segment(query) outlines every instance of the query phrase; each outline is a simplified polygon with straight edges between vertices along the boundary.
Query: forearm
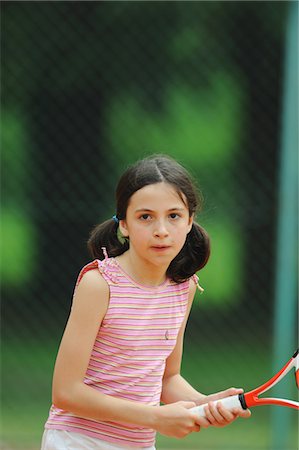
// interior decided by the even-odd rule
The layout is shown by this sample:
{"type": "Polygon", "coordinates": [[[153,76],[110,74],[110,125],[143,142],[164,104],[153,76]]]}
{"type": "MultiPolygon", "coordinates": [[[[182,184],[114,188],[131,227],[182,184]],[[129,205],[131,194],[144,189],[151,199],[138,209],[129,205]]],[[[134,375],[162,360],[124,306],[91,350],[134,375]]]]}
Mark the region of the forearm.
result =
{"type": "Polygon", "coordinates": [[[82,383],[78,383],[67,389],[65,393],[59,392],[54,393],[53,398],[53,402],[56,407],[66,410],[81,417],[91,419],[97,421],[104,421],[123,422],[130,423],[150,428],[155,428],[156,418],[156,408],[152,406],[128,400],[118,398],[103,394],[93,388],[82,383]]]}
{"type": "Polygon", "coordinates": [[[176,374],[163,379],[162,392],[161,399],[163,403],[167,404],[172,403],[183,400],[186,401],[192,401],[199,405],[205,401],[206,395],[203,394],[194,389],[180,374],[176,374]]]}

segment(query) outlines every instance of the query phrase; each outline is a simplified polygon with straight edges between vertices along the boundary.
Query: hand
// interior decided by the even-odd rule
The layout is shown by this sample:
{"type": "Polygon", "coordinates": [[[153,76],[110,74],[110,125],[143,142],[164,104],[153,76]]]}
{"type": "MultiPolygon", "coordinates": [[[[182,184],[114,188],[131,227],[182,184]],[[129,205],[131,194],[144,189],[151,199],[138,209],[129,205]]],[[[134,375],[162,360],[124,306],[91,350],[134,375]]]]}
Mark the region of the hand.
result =
{"type": "Polygon", "coordinates": [[[207,427],[211,425],[208,420],[204,418],[199,419],[197,415],[191,412],[190,409],[197,405],[193,402],[185,401],[181,401],[157,407],[154,427],[158,432],[164,435],[177,438],[182,438],[191,433],[192,432],[199,432],[201,427],[207,427]]]}
{"type": "Polygon", "coordinates": [[[230,411],[221,404],[221,399],[229,396],[236,395],[243,393],[243,389],[239,388],[231,388],[211,395],[206,396],[205,400],[208,404],[205,408],[205,412],[206,418],[212,426],[221,427],[225,426],[229,424],[239,417],[246,418],[250,418],[251,414],[250,410],[244,410],[241,408],[236,408],[230,411]]]}

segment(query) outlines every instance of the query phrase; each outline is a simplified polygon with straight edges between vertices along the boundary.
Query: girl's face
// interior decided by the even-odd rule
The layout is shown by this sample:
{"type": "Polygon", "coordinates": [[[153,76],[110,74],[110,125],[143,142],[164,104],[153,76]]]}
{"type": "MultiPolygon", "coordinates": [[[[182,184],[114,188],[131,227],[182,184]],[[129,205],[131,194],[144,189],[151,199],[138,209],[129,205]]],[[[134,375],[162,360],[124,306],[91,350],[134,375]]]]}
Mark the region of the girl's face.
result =
{"type": "Polygon", "coordinates": [[[130,251],[142,261],[155,266],[162,265],[167,267],[180,251],[185,243],[186,237],[192,227],[193,217],[189,217],[189,210],[180,197],[172,185],[162,182],[146,186],[137,191],[131,196],[127,210],[125,219],[120,221],[120,229],[123,235],[130,238],[130,251]]]}

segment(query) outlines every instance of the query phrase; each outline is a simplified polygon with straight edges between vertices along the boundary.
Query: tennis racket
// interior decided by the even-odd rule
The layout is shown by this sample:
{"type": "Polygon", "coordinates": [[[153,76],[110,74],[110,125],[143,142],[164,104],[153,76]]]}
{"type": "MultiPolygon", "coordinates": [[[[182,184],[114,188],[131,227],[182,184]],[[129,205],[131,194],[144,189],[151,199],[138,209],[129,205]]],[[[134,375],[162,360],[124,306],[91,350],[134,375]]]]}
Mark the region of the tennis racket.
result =
{"type": "MultiPolygon", "coordinates": [[[[220,402],[225,407],[230,410],[237,408],[244,410],[251,407],[263,405],[277,405],[292,408],[299,410],[299,402],[287,399],[270,397],[266,398],[259,398],[259,396],[267,391],[283,379],[292,368],[295,368],[295,377],[297,388],[299,388],[299,354],[298,356],[299,348],[297,350],[289,361],[275,375],[262,385],[248,392],[242,394],[231,396],[215,401],[215,403],[220,402]]],[[[207,403],[190,409],[200,416],[204,417],[205,413],[204,409],[207,403]]]]}

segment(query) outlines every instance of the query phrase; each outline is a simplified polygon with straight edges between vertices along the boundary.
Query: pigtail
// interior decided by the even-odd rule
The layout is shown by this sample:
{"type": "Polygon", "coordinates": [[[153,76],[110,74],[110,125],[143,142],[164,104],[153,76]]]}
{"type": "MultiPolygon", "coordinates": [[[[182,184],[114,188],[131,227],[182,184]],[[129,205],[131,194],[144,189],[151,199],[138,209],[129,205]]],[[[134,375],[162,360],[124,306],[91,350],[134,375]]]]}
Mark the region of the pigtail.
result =
{"type": "Polygon", "coordinates": [[[168,269],[167,274],[172,280],[179,283],[189,278],[205,266],[208,261],[210,254],[210,239],[205,229],[195,222],[194,222],[190,231],[187,236],[184,246],[180,252],[171,263],[168,269]]]}
{"type": "Polygon", "coordinates": [[[91,232],[87,245],[90,253],[93,258],[102,260],[104,257],[102,247],[106,248],[109,257],[114,257],[120,255],[126,251],[129,247],[128,241],[126,239],[119,237],[119,227],[117,222],[113,218],[96,226],[91,232]]]}

